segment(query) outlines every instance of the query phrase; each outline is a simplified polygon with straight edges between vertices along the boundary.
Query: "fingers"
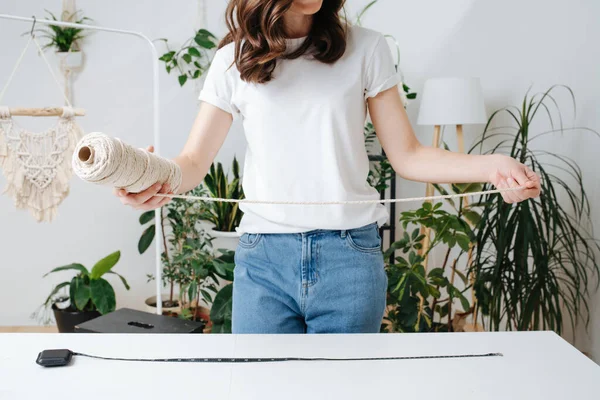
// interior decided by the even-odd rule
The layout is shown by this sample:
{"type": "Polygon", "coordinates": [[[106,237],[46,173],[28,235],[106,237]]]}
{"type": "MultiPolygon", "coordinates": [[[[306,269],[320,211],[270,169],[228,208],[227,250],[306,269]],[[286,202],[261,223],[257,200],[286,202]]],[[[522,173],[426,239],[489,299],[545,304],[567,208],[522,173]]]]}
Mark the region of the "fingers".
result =
{"type": "MultiPolygon", "coordinates": [[[[171,198],[166,197],[161,200],[161,201],[157,206],[157,208],[163,207],[171,201],[171,198]]],[[[168,193],[171,194],[173,193],[168,193]]]]}
{"type": "MultiPolygon", "coordinates": [[[[526,200],[528,197],[525,192],[525,190],[520,189],[518,190],[511,191],[506,193],[512,200],[512,202],[520,202],[526,200]]],[[[517,188],[523,185],[520,184],[512,178],[507,178],[507,187],[512,188],[517,188]]]]}
{"type": "Polygon", "coordinates": [[[154,197],[161,190],[163,185],[158,183],[139,193],[126,193],[124,196],[120,191],[121,197],[121,202],[126,205],[129,205],[137,209],[142,209],[147,207],[142,207],[147,201],[154,197]]]}
{"type": "Polygon", "coordinates": [[[511,177],[508,179],[512,179],[517,182],[517,186],[525,186],[529,179],[526,173],[526,167],[523,165],[521,165],[520,168],[516,168],[512,170],[511,171],[511,177]]]}
{"type": "Polygon", "coordinates": [[[527,187],[527,193],[529,197],[539,197],[541,190],[541,184],[539,176],[535,172],[528,168],[527,168],[526,172],[528,180],[525,186],[527,187]]]}
{"type": "Polygon", "coordinates": [[[146,150],[151,153],[155,152],[154,151],[154,146],[151,145],[147,147],[146,150]]]}
{"type": "Polygon", "coordinates": [[[137,206],[139,206],[145,203],[156,194],[160,191],[162,187],[162,183],[157,183],[142,192],[135,194],[127,194],[127,204],[137,206]]]}
{"type": "Polygon", "coordinates": [[[156,184],[142,192],[136,194],[128,193],[122,189],[115,190],[114,192],[120,199],[123,204],[128,205],[139,210],[151,210],[162,207],[169,202],[172,198],[161,196],[157,196],[157,194],[171,194],[171,189],[168,183],[166,184],[156,184]]]}
{"type": "Polygon", "coordinates": [[[511,171],[511,178],[507,178],[508,187],[522,187],[525,189],[515,191],[513,196],[510,196],[517,201],[523,201],[527,199],[537,197],[539,196],[541,187],[539,178],[537,174],[525,165],[520,165],[520,168],[516,168],[511,171]]]}
{"type": "MultiPolygon", "coordinates": [[[[501,192],[501,195],[506,203],[512,204],[514,201],[510,195],[510,192],[501,192]]],[[[505,189],[509,186],[508,185],[505,180],[500,180],[496,185],[497,188],[500,189],[505,189]]]]}
{"type": "MultiPolygon", "coordinates": [[[[164,202],[165,199],[169,200],[169,198],[162,197],[158,196],[154,196],[145,202],[144,205],[150,207],[150,209],[158,208],[160,203],[164,202]]],[[[162,186],[158,193],[161,194],[166,194],[170,192],[170,185],[167,183],[163,185],[162,186]]]]}

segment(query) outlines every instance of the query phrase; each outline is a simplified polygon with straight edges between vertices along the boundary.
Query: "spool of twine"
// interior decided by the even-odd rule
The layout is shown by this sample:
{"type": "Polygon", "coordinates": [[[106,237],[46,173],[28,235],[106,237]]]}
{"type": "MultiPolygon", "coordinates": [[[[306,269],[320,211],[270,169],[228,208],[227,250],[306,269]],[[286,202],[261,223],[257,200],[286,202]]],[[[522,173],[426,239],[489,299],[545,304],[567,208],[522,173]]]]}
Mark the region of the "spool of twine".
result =
{"type": "Polygon", "coordinates": [[[169,184],[172,192],[176,192],[181,185],[182,175],[179,166],[172,161],[154,154],[142,149],[135,148],[116,138],[112,138],[102,133],[92,133],[83,137],[77,145],[73,154],[72,165],[74,173],[85,181],[124,190],[130,193],[139,193],[156,183],[169,184]]]}

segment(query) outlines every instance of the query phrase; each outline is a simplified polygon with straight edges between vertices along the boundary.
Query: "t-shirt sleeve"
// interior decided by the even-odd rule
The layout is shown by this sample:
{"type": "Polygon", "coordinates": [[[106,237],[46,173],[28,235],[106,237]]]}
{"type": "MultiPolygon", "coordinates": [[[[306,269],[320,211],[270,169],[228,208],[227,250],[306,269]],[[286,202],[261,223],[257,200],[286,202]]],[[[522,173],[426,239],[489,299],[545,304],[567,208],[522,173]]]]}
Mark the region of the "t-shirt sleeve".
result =
{"type": "Polygon", "coordinates": [[[226,48],[221,48],[216,52],[208,71],[206,77],[203,87],[199,95],[199,100],[209,103],[231,114],[237,114],[237,108],[232,104],[233,86],[233,80],[231,75],[230,67],[233,60],[228,60],[226,48]]]}
{"type": "Polygon", "coordinates": [[[367,62],[365,85],[365,100],[370,97],[374,97],[378,94],[395,86],[400,82],[400,77],[396,70],[390,49],[384,36],[379,33],[375,48],[367,62]]]}

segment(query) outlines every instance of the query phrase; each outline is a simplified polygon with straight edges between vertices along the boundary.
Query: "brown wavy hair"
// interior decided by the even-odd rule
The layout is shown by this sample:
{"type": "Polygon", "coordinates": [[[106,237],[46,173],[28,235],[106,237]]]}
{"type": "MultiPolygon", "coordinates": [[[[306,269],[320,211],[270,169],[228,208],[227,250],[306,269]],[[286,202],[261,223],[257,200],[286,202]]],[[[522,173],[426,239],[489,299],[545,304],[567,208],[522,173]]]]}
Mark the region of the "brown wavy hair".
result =
{"type": "Polygon", "coordinates": [[[313,17],[311,29],[304,43],[296,50],[286,54],[286,35],[283,16],[291,7],[294,0],[230,0],[226,12],[226,21],[229,32],[221,42],[219,48],[233,42],[235,43],[235,63],[243,81],[255,83],[264,83],[270,81],[278,59],[294,59],[306,54],[310,48],[310,53],[315,59],[325,63],[332,64],[342,57],[346,49],[346,40],[347,24],[340,14],[346,0],[324,0],[321,8],[313,17]]]}

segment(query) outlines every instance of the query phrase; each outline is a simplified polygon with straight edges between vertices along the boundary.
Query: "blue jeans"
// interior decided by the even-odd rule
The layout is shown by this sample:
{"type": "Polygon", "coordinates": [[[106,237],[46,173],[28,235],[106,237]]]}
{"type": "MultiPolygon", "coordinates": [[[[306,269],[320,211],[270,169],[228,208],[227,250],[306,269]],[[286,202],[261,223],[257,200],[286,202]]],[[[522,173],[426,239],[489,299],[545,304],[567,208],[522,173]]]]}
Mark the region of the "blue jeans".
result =
{"type": "Polygon", "coordinates": [[[379,230],[375,223],[363,227],[349,230],[319,230],[295,234],[242,234],[235,256],[232,331],[236,333],[379,333],[386,302],[387,276],[385,272],[379,230]]]}

